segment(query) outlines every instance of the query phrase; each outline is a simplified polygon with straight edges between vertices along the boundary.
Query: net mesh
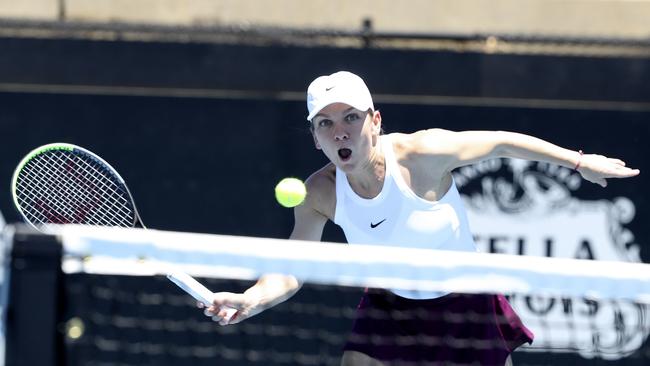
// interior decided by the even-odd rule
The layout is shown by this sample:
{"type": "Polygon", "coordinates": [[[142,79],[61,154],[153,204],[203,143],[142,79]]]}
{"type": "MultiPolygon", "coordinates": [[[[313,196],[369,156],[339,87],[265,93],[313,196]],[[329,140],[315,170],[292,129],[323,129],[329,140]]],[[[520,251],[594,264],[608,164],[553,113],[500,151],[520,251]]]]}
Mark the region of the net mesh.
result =
{"type": "MultiPolygon", "coordinates": [[[[195,301],[161,276],[149,277],[114,276],[76,274],[67,277],[67,298],[70,303],[65,317],[82,319],[85,329],[84,336],[67,342],[68,363],[74,365],[215,365],[338,365],[345,336],[351,323],[355,305],[361,293],[359,289],[345,288],[335,291],[326,286],[308,285],[291,301],[271,309],[238,325],[222,327],[206,318],[195,306],[195,301]]],[[[204,278],[200,281],[210,288],[229,291],[243,291],[251,282],[204,278]]]]}
{"type": "Polygon", "coordinates": [[[58,223],[72,223],[129,227],[133,226],[135,221],[135,212],[129,195],[124,187],[105,166],[89,155],[79,151],[71,151],[67,149],[50,149],[31,158],[21,169],[16,180],[16,200],[27,220],[35,224],[58,223]]]}
{"type": "MultiPolygon", "coordinates": [[[[56,229],[63,242],[66,254],[64,260],[67,337],[65,344],[67,365],[339,365],[344,346],[347,340],[376,347],[391,343],[405,347],[417,343],[434,347],[441,342],[467,352],[479,352],[495,345],[479,335],[467,338],[438,338],[420,334],[375,335],[367,336],[351,331],[363,292],[382,293],[379,285],[416,291],[446,291],[470,294],[503,293],[522,320],[535,334],[535,341],[518,349],[513,356],[516,365],[567,364],[586,359],[592,364],[643,364],[650,360],[648,305],[650,301],[650,266],[645,264],[523,257],[476,253],[461,253],[364,246],[355,246],[267,239],[153,231],[65,226],[56,229]],[[223,327],[213,322],[194,306],[196,302],[161,275],[160,268],[169,263],[193,275],[213,291],[241,292],[253,284],[258,275],[266,273],[288,273],[306,281],[301,291],[291,299],[239,324],[223,327]]],[[[444,316],[449,324],[480,324],[494,321],[481,312],[444,312],[439,315],[401,307],[402,301],[385,295],[392,308],[387,313],[372,308],[365,314],[374,322],[410,319],[420,322],[432,321],[431,316],[444,316]]],[[[400,365],[443,364],[403,361],[400,365]]]]}

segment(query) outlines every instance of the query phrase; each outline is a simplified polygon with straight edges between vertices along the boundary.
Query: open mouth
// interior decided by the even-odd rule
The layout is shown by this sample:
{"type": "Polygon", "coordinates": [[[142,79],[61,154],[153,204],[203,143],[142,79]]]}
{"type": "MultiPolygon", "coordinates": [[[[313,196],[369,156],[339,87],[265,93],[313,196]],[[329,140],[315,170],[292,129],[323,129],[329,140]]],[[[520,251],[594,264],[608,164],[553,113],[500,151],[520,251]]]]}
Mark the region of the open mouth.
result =
{"type": "Polygon", "coordinates": [[[338,154],[341,159],[341,160],[345,161],[349,160],[350,156],[351,156],[352,152],[350,149],[346,148],[343,148],[338,150],[338,154]]]}

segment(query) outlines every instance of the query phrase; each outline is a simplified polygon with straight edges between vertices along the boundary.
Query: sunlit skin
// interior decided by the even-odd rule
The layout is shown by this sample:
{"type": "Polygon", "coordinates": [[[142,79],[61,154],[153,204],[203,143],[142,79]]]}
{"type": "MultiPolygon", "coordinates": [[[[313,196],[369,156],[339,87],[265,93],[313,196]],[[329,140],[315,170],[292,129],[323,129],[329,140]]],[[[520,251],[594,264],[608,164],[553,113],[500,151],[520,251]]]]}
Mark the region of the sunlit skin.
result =
{"type": "Polygon", "coordinates": [[[324,108],[312,119],[312,132],[317,150],[321,150],[335,165],[344,171],[349,172],[364,168],[368,163],[377,158],[376,154],[372,154],[372,149],[377,145],[378,128],[381,122],[379,112],[374,113],[361,111],[342,103],[335,103],[324,108]],[[351,149],[351,156],[339,155],[341,149],[351,149]],[[363,159],[368,156],[371,160],[363,159]]]}
{"type": "Polygon", "coordinates": [[[333,164],[346,174],[352,186],[358,186],[360,191],[365,191],[371,187],[382,187],[376,181],[383,181],[384,169],[384,160],[378,145],[381,128],[381,115],[379,111],[361,111],[343,103],[336,103],[323,108],[313,119],[311,123],[311,129],[316,148],[322,151],[333,164]]]}

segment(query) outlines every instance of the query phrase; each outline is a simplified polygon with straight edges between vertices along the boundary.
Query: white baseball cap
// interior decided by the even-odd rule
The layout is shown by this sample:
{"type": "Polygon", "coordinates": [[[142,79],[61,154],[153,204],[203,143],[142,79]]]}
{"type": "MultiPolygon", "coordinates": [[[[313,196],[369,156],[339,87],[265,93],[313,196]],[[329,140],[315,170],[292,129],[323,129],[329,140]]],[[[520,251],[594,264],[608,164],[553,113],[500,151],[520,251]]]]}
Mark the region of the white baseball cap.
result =
{"type": "Polygon", "coordinates": [[[329,105],[335,103],[345,103],[359,110],[364,111],[371,109],[374,111],[374,107],[371,95],[365,83],[359,76],[347,71],[340,71],[330,75],[317,77],[309,86],[307,92],[307,101],[308,113],[307,120],[310,121],[324,108],[329,105]]]}

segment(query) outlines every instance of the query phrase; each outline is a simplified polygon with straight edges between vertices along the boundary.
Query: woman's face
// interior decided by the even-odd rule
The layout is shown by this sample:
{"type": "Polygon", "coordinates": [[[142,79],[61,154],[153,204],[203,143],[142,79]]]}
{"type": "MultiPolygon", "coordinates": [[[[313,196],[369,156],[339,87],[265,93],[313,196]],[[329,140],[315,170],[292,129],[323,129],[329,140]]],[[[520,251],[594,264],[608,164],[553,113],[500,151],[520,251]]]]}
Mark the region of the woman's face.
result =
{"type": "Polygon", "coordinates": [[[343,103],[334,103],[322,109],[312,120],[312,132],[317,149],[322,150],[329,160],[342,170],[347,172],[352,171],[362,163],[367,162],[371,152],[377,141],[381,125],[381,118],[379,112],[361,111],[343,103]]]}

